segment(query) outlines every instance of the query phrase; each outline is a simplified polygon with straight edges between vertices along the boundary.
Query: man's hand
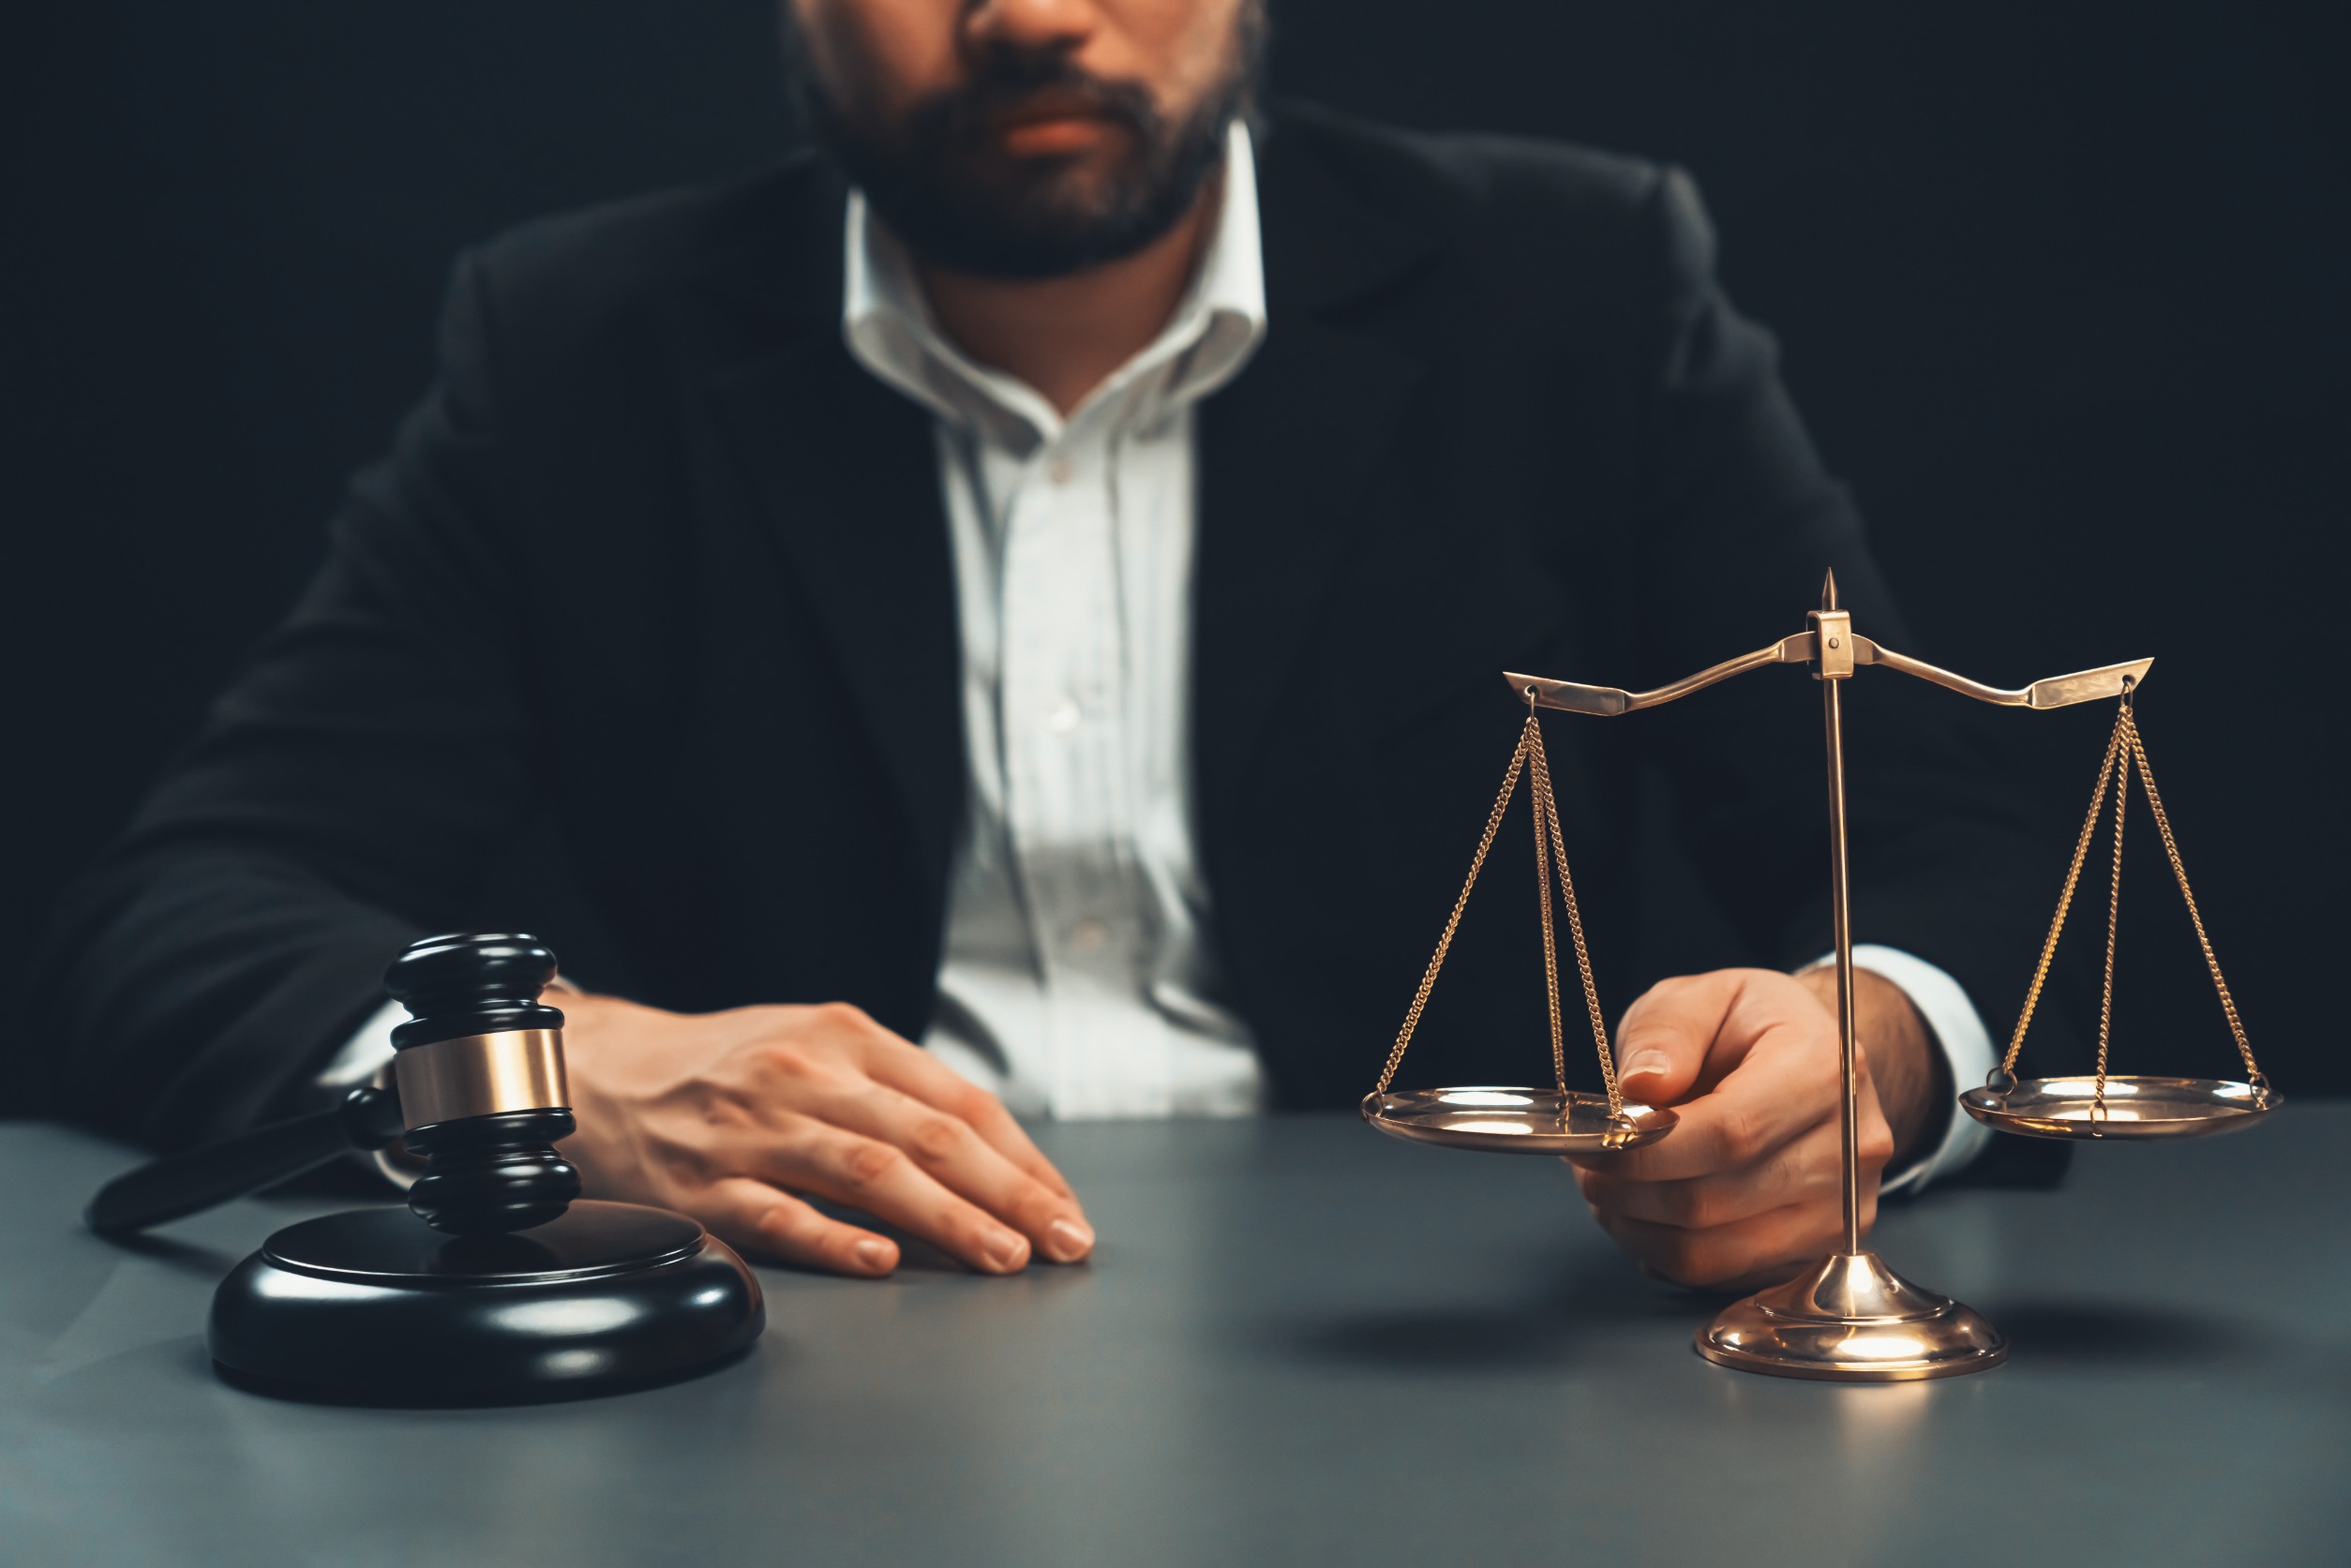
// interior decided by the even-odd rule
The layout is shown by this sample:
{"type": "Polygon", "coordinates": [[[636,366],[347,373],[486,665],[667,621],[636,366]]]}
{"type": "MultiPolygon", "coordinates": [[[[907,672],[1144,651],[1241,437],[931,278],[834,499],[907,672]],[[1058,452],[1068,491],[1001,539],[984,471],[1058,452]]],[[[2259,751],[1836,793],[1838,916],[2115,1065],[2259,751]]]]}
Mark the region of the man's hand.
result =
{"type": "Polygon", "coordinates": [[[1065,1263],[1086,1258],[1095,1239],[1071,1189],[998,1100],[850,1006],[760,1006],[702,1015],[673,1014],[607,996],[563,995],[567,1070],[580,1129],[561,1147],[581,1170],[590,1195],[657,1204],[690,1215],[738,1249],[852,1276],[885,1276],[899,1264],[899,1247],[888,1238],[830,1217],[796,1194],[824,1198],[862,1211],[926,1240],[981,1273],[1017,1273],[1037,1254],[1065,1263]]]}
{"type": "MultiPolygon", "coordinates": [[[[1635,1102],[1676,1106],[1680,1124],[1657,1144],[1627,1154],[1573,1160],[1580,1187],[1603,1229],[1648,1269],[1678,1284],[1743,1291],[1789,1277],[1803,1264],[1842,1246],[1839,1047],[1833,967],[1794,978],[1767,970],[1728,970],[1666,980],[1634,1002],[1620,1025],[1617,1045],[1624,1094],[1635,1102]]],[[[1898,1151],[1906,1154],[1930,1126],[1948,1071],[1924,1023],[1898,986],[1864,970],[1855,972],[1856,1019],[1860,1051],[1858,1141],[1863,1227],[1874,1224],[1879,1173],[1898,1151]]]]}

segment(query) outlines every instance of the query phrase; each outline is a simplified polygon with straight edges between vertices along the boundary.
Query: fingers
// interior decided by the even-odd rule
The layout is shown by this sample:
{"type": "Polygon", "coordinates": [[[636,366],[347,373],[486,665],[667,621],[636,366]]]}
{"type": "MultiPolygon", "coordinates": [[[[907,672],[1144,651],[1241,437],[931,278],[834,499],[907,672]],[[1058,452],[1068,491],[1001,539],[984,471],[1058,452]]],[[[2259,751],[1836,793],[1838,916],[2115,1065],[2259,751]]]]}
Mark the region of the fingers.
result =
{"type": "Polygon", "coordinates": [[[1672,1105],[1704,1089],[1729,1070],[1730,1063],[1709,1064],[1723,1025],[1731,1013],[1748,971],[1725,970],[1663,980],[1634,1002],[1620,1023],[1616,1045],[1620,1084],[1626,1098],[1645,1105],[1672,1105]]]}
{"type": "MultiPolygon", "coordinates": [[[[1782,1280],[1842,1245],[1842,1207],[1791,1203],[1723,1226],[1698,1231],[1624,1217],[1602,1217],[1601,1223],[1610,1235],[1646,1267],[1674,1283],[1701,1289],[1745,1290],[1782,1280]]],[[[1875,1186],[1864,1187],[1864,1231],[1875,1220],[1875,1186]]]]}
{"type": "MultiPolygon", "coordinates": [[[[1843,1241],[1842,1078],[1834,1018],[1795,979],[1767,971],[1730,971],[1665,982],[1639,1001],[1620,1030],[1628,1096],[1640,1098],[1654,1088],[1678,1093],[1677,1126],[1659,1142],[1633,1152],[1573,1158],[1578,1183],[1603,1229],[1652,1271],[1683,1284],[1728,1288],[1786,1276],[1843,1241]],[[1652,1052],[1656,1065],[1645,1078],[1631,1069],[1652,1052]]],[[[1857,1150],[1865,1224],[1874,1219],[1877,1175],[1894,1148],[1863,1056],[1858,1061],[1857,1150]]]]}
{"type": "Polygon", "coordinates": [[[1011,1274],[1025,1268],[1033,1255],[1030,1239],[940,1184],[899,1146],[805,1116],[796,1117],[753,1173],[772,1184],[829,1199],[858,1209],[935,1245],[967,1266],[983,1273],[1011,1274]]]}
{"type": "MultiPolygon", "coordinates": [[[[1678,1123],[1668,1137],[1643,1149],[1575,1161],[1631,1181],[1677,1181],[1752,1167],[1767,1155],[1838,1113],[1842,1083],[1834,1023],[1798,981],[1766,970],[1724,971],[1664,983],[1636,1004],[1636,1013],[1650,1004],[1651,1023],[1628,1013],[1626,1031],[1640,1051],[1655,1039],[1711,1038],[1694,1084],[1697,1093],[1677,1104],[1678,1123]]],[[[1857,1062],[1864,1100],[1871,1098],[1866,1057],[1857,1062]]]]}
{"type": "Polygon", "coordinates": [[[1067,1184],[999,1103],[850,1006],[774,1006],[686,1017],[648,1009],[581,1061],[575,1092],[600,1112],[580,1155],[599,1191],[676,1206],[755,1252],[852,1274],[887,1274],[899,1262],[894,1243],[819,1213],[802,1196],[856,1207],[984,1273],[1015,1273],[1036,1257],[1072,1262],[1090,1254],[1095,1238],[1067,1184]]]}
{"type": "Polygon", "coordinates": [[[863,1057],[868,1071],[876,1080],[968,1124],[991,1147],[1028,1176],[1059,1193],[1075,1209],[1074,1191],[997,1098],[963,1078],[925,1051],[875,1025],[863,1057]]]}
{"type": "Polygon", "coordinates": [[[1842,1081],[1834,1053],[1798,1038],[1768,1038],[1745,1053],[1744,1061],[1710,1092],[1677,1107],[1677,1125],[1656,1143],[1629,1152],[1577,1158],[1575,1164],[1628,1182],[1670,1182],[1707,1176],[1754,1166],[1770,1153],[1838,1114],[1842,1081]]]}
{"type": "Polygon", "coordinates": [[[1073,1198],[1018,1167],[964,1119],[882,1083],[868,1080],[802,1107],[835,1126],[901,1150],[929,1179],[1023,1234],[1041,1255],[1058,1262],[1075,1262],[1089,1254],[1095,1239],[1073,1198]]]}
{"type": "Polygon", "coordinates": [[[1071,1188],[998,1099],[850,1006],[834,1005],[816,1010],[819,1028],[852,1044],[864,1076],[837,1079],[831,1098],[801,1108],[904,1149],[942,1184],[1020,1230],[1044,1257],[1056,1262],[1076,1262],[1091,1253],[1095,1238],[1071,1188]]]}
{"type": "Polygon", "coordinates": [[[1841,1131],[1833,1117],[1745,1166],[1700,1176],[1670,1180],[1632,1180],[1606,1167],[1577,1169],[1578,1186],[1595,1213],[1689,1229],[1709,1229],[1746,1219],[1790,1203],[1819,1202],[1841,1205],[1841,1131]]]}
{"type": "Polygon", "coordinates": [[[731,1177],[711,1185],[687,1202],[687,1211],[727,1245],[753,1256],[851,1276],[880,1277],[896,1269],[900,1248],[890,1239],[831,1218],[805,1202],[766,1184],[744,1177],[731,1177]]]}

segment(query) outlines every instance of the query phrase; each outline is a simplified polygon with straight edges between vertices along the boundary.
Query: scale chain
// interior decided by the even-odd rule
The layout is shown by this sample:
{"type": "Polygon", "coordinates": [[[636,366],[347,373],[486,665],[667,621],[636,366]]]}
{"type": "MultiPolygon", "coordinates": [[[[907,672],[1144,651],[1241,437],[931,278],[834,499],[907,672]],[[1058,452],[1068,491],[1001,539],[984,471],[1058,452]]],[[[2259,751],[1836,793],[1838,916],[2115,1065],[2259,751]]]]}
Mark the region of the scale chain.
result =
{"type": "Polygon", "coordinates": [[[2092,1121],[2103,1119],[2110,1042],[2124,818],[2130,776],[2136,772],[2216,990],[2233,1039],[2254,1086],[2267,1085],[2203,922],[2135,720],[2132,691],[2126,685],[2089,807],[2071,859],[2056,914],[2044,943],[2025,1003],[1997,1077],[2011,1083],[2025,1038],[2033,1018],[2111,783],[2116,809],[2115,848],[2109,896],[2109,926],[2103,988],[2092,1121]]]}
{"type": "Polygon", "coordinates": [[[2123,714],[2123,727],[2150,811],[2179,886],[2234,1040],[2254,1086],[2262,1086],[2268,1082],[2259,1069],[2233,998],[2202,920],[2158,789],[2134,714],[2126,702],[2123,714]]]}
{"type": "MultiPolygon", "coordinates": [[[[2114,784],[2115,817],[2109,898],[2109,924],[2106,943],[2091,1115],[2093,1134],[2106,1118],[2105,1092],[2107,1080],[2119,928],[2119,887],[2123,865],[2124,835],[2130,770],[2127,763],[2116,770],[2114,784]]],[[[2126,694],[2118,730],[2126,734],[2130,725],[2130,702],[2126,694]]]]}
{"type": "Polygon", "coordinates": [[[1550,800],[1547,764],[1532,709],[1528,720],[1530,796],[1534,825],[1534,838],[1549,1023],[1555,1088],[1564,1100],[1567,1092],[1564,1061],[1564,1036],[1560,1005],[1548,840],[1545,831],[1546,807],[1550,800]]]}
{"type": "MultiPolygon", "coordinates": [[[[1564,836],[1538,725],[1533,739],[1533,776],[1543,826],[1547,827],[1593,1034],[1611,1117],[1623,1114],[1622,1098],[1564,843],[1564,836]]],[[[1562,1095],[1566,1092],[1555,1015],[1554,1020],[1555,1068],[1562,1095]]],[[[1547,929],[1547,968],[1555,966],[1554,948],[1549,944],[1547,929]]],[[[1546,885],[1544,901],[1548,926],[1549,892],[1546,885]]]]}
{"type": "MultiPolygon", "coordinates": [[[[1442,933],[1376,1086],[1375,1093],[1386,1094],[1410,1043],[1458,928],[1471,892],[1494,841],[1526,760],[1529,744],[1523,730],[1499,793],[1490,811],[1466,878],[1442,933]]],[[[1530,711],[1529,727],[1535,722],[1530,711]]]]}
{"type": "Polygon", "coordinates": [[[1415,1034],[1478,876],[1489,855],[1522,770],[1529,776],[1542,923],[1545,974],[1556,1087],[1563,1098],[1567,1094],[1564,1052],[1564,1031],[1559,1000],[1555,930],[1550,900],[1550,862],[1555,859],[1580,978],[1612,1117],[1622,1115],[1623,1103],[1570,873],[1539,724],[1530,695],[1528,714],[1501,788],[1490,810],[1471,865],[1373,1092],[1387,1093],[1415,1034]]]}
{"type": "Polygon", "coordinates": [[[2078,836],[2064,881],[2058,908],[2043,946],[2027,997],[1999,1069],[2002,1075],[2012,1077],[2025,1038],[2038,1005],[2104,804],[2118,755],[2122,751],[2127,712],[2120,712],[2110,739],[2087,816],[2078,836]]]}

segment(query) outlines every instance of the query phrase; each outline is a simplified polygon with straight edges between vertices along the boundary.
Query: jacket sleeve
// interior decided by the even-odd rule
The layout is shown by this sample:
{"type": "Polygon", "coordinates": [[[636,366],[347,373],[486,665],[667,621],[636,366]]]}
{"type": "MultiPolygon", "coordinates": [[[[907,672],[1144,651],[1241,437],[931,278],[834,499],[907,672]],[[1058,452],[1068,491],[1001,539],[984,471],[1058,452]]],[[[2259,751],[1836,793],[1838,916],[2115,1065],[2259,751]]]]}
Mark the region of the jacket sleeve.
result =
{"type": "Polygon", "coordinates": [[[512,545],[517,497],[500,426],[488,292],[478,264],[460,261],[444,308],[437,384],[403,424],[389,457],[358,475],[332,530],[326,560],[286,620],[215,705],[198,738],[166,772],[117,843],[64,899],[36,976],[37,1056],[25,1066],[53,1113],[166,1147],[205,1141],[285,1108],[340,1040],[382,1002],[381,972],[404,942],[458,918],[488,857],[527,811],[537,788],[521,608],[530,582],[512,545]]]}
{"type": "MultiPolygon", "coordinates": [[[[1858,632],[1923,658],[1872,557],[1849,494],[1826,473],[1780,380],[1774,338],[1733,309],[1715,278],[1713,235],[1692,183],[1678,170],[1659,178],[1647,211],[1655,298],[1638,349],[1644,416],[1637,445],[1638,560],[1625,630],[1643,686],[1664,683],[1801,630],[1830,570],[1858,632]]],[[[1855,938],[1911,952],[1955,977],[2001,1047],[2022,1000],[2064,855],[2001,779],[1984,724],[2020,720],[1884,669],[1864,668],[1843,690],[1855,938]]],[[[1791,666],[1765,670],[1635,719],[1670,783],[1682,836],[1720,904],[1753,949],[1786,967],[1829,949],[1825,740],[1819,685],[1791,666]]],[[[2054,1039],[2065,1026],[2054,1017],[2034,1031],[2054,1039]]]]}

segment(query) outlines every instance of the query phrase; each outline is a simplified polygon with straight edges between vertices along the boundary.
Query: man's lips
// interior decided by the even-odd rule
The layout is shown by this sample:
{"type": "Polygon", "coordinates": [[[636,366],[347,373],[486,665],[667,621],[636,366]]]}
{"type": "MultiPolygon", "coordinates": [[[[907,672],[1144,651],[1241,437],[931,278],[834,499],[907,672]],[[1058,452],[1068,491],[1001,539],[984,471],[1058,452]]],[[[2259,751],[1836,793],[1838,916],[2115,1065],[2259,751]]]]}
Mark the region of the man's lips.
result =
{"type": "Polygon", "coordinates": [[[1006,149],[1017,156],[1044,157],[1084,152],[1101,143],[1121,122],[1090,101],[1060,99],[1045,97],[994,116],[990,127],[1006,149]]]}
{"type": "Polygon", "coordinates": [[[1100,143],[1112,125],[1105,117],[1091,114],[1071,114],[1022,120],[1004,124],[998,135],[1008,150],[1019,156],[1048,156],[1083,152],[1100,143]]]}

